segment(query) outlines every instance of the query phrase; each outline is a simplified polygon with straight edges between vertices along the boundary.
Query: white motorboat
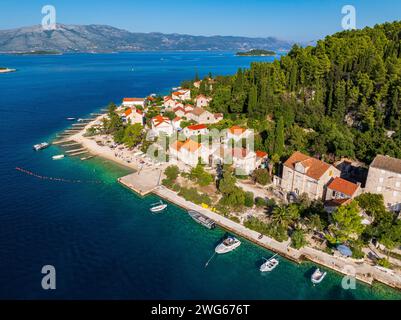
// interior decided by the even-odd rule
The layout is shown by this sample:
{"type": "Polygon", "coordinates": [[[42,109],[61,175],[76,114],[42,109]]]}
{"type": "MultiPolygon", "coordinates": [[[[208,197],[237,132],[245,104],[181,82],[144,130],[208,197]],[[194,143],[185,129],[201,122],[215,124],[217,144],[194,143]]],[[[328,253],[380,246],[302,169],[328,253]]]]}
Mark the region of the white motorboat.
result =
{"type": "Polygon", "coordinates": [[[318,268],[317,268],[312,275],[311,278],[312,283],[317,284],[321,283],[327,274],[327,272],[323,272],[318,268]]]}
{"type": "Polygon", "coordinates": [[[50,144],[46,142],[43,142],[39,144],[35,144],[33,147],[34,150],[37,151],[44,149],[50,146],[50,144]]]}
{"type": "Polygon", "coordinates": [[[73,121],[77,119],[73,117],[72,117],[68,117],[67,120],[69,121],[73,121]]]}
{"type": "Polygon", "coordinates": [[[218,254],[224,254],[232,251],[241,245],[241,243],[237,238],[230,236],[229,236],[215,248],[215,252],[218,254]]]}
{"type": "Polygon", "coordinates": [[[155,213],[160,212],[167,208],[168,205],[163,203],[161,200],[159,203],[153,204],[153,205],[150,209],[151,212],[155,213]]]}
{"type": "Polygon", "coordinates": [[[273,258],[267,259],[265,259],[265,263],[262,264],[260,268],[260,271],[263,272],[270,272],[274,270],[279,264],[279,261],[276,259],[274,258],[278,255],[277,254],[272,257],[273,258]]]}
{"type": "Polygon", "coordinates": [[[59,160],[64,158],[66,156],[62,155],[56,155],[51,158],[54,160],[59,160]]]}

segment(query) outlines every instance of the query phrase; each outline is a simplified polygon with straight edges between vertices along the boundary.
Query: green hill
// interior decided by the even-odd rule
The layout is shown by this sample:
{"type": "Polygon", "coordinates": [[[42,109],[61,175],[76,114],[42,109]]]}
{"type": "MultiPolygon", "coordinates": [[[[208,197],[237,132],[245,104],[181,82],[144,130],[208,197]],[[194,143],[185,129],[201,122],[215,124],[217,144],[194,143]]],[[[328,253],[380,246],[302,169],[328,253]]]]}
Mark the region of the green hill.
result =
{"type": "Polygon", "coordinates": [[[346,31],[329,36],[318,42],[316,46],[303,48],[294,46],[288,55],[272,63],[254,62],[250,69],[238,71],[236,75],[229,77],[217,77],[212,94],[214,99],[211,106],[215,111],[227,113],[231,119],[238,122],[241,117],[247,119],[248,125],[257,129],[261,134],[256,139],[256,147],[264,149],[272,154],[276,153],[283,158],[295,150],[334,157],[348,156],[369,162],[379,153],[401,158],[401,22],[394,22],[360,30],[346,31]],[[284,133],[285,147],[278,141],[284,133]],[[282,129],[280,123],[285,124],[282,129]]]}

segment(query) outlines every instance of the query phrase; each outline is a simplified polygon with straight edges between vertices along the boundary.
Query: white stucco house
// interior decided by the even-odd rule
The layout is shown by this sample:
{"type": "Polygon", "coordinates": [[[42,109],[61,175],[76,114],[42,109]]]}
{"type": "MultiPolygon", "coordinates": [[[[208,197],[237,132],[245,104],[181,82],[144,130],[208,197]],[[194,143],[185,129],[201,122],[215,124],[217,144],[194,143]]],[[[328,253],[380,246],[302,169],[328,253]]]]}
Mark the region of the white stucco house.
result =
{"type": "Polygon", "coordinates": [[[144,98],[124,98],[122,104],[123,107],[134,107],[138,106],[143,107],[145,106],[145,103],[146,99],[144,98]]]}
{"type": "Polygon", "coordinates": [[[188,137],[200,135],[204,135],[208,134],[209,131],[206,125],[202,124],[195,124],[197,125],[192,125],[185,128],[184,128],[183,132],[186,137],[188,137]]]}
{"type": "Polygon", "coordinates": [[[164,117],[160,115],[157,116],[151,119],[151,121],[152,131],[157,135],[161,135],[159,134],[163,133],[169,136],[173,134],[174,130],[172,123],[168,117],[164,117]]]}

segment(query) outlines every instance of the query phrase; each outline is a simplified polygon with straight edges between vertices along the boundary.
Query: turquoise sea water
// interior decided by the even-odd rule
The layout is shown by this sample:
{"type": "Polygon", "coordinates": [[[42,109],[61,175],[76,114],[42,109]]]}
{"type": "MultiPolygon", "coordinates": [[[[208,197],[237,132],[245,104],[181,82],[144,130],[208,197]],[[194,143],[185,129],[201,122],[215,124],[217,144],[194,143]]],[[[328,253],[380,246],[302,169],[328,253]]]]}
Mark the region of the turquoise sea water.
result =
{"type": "Polygon", "coordinates": [[[74,158],[52,161],[51,156],[61,151],[55,146],[40,152],[31,151],[32,144],[50,139],[56,132],[70,125],[65,117],[81,117],[125,96],[144,96],[151,93],[165,92],[185,79],[192,78],[197,70],[202,77],[210,71],[214,74],[232,74],[240,67],[248,67],[252,61],[271,61],[272,58],[236,57],[231,53],[199,52],[172,52],[168,53],[133,53],[103,55],[25,56],[0,55],[0,65],[18,69],[18,72],[0,76],[0,178],[0,298],[15,299],[302,299],[401,299],[401,293],[381,285],[367,286],[358,282],[356,290],[345,291],[341,287],[341,276],[330,271],[323,283],[314,287],[309,281],[314,265],[309,263],[298,265],[281,258],[279,267],[270,274],[261,274],[258,270],[263,258],[273,254],[246,241],[234,252],[214,258],[206,269],[205,264],[212,254],[215,246],[226,232],[220,229],[210,231],[192,221],[183,210],[173,205],[163,214],[153,215],[148,211],[149,205],[158,199],[152,196],[142,199],[116,183],[117,177],[127,174],[127,170],[101,159],[95,159],[84,162],[74,158]],[[57,290],[44,292],[41,287],[41,268],[45,265],[54,265],[57,273],[57,290]],[[21,167],[41,175],[82,181],[71,183],[43,180],[18,172],[14,167],[21,167]]]}

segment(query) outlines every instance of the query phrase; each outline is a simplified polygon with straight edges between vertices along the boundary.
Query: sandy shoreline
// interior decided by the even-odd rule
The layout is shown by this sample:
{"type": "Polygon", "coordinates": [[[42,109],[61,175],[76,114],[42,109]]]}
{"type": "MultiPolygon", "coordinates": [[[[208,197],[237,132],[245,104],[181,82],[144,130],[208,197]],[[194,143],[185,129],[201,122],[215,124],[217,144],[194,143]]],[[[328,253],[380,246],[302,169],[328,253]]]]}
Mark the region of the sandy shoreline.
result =
{"type": "MultiPolygon", "coordinates": [[[[218,214],[210,210],[185,200],[173,191],[161,186],[155,186],[150,192],[187,210],[195,210],[202,213],[216,222],[219,226],[252,242],[267,249],[277,253],[288,259],[298,263],[307,260],[315,263],[345,275],[350,275],[361,281],[370,285],[375,281],[377,281],[394,288],[401,289],[401,275],[391,270],[378,267],[353,259],[330,255],[322,251],[309,247],[304,247],[299,250],[289,247],[290,242],[279,242],[269,237],[265,236],[259,240],[260,234],[240,224],[218,214]]],[[[89,123],[78,133],[67,139],[79,143],[95,156],[98,156],[117,163],[140,173],[144,169],[139,167],[134,163],[128,163],[115,155],[117,150],[113,150],[106,146],[99,146],[96,141],[83,136],[86,130],[104,117],[103,114],[89,123]]],[[[121,177],[118,181],[138,194],[138,187],[121,182],[121,177]]],[[[156,171],[151,166],[148,171],[156,171]]]]}

